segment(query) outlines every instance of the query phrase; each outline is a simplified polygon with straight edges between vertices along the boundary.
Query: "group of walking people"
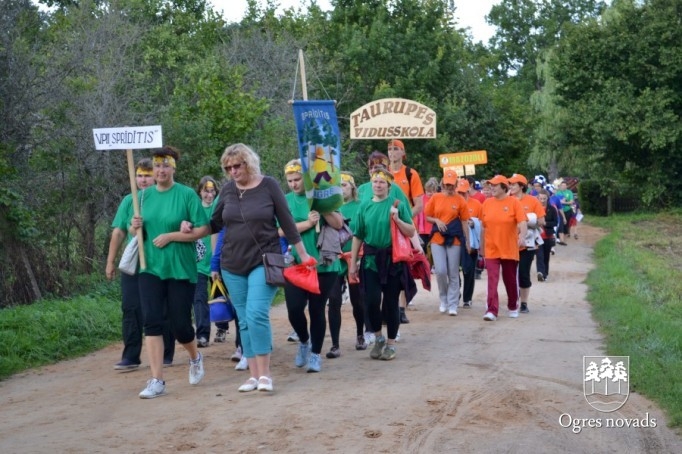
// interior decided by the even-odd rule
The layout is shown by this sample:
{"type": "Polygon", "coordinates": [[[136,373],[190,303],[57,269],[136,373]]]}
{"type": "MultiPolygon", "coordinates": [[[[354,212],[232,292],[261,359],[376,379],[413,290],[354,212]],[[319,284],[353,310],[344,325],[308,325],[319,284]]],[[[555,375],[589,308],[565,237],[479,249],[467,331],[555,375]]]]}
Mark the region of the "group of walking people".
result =
{"type": "MultiPolygon", "coordinates": [[[[489,289],[484,320],[496,320],[499,309],[497,286],[501,273],[508,295],[507,304],[511,318],[528,311],[529,276],[533,257],[540,254],[537,245],[553,237],[550,232],[557,217],[546,216],[548,194],[539,194],[539,200],[526,193],[528,183],[522,175],[496,176],[488,181],[491,196],[482,203],[473,183],[447,168],[439,185],[430,184],[426,197],[418,172],[404,164],[406,155],[403,141],[391,140],[385,154],[375,150],[368,159],[369,182],[358,187],[352,174],[343,171],[341,181],[344,203],[338,210],[322,213],[311,209],[303,185],[303,167],[298,159],[287,162],[283,173],[290,191],[285,195],[277,180],[261,173],[259,156],[244,143],[228,146],[219,160],[227,181],[221,188],[211,176],[202,178],[196,191],[173,180],[180,152],[170,146],[154,152],[151,160],[142,160],[137,167],[140,214],[133,217],[131,195],[123,199],[114,222],[106,273],[111,280],[115,273],[114,259],[126,236],[133,238],[141,228],[147,265],[134,276],[122,275],[124,355],[116,370],[139,368],[143,331],[152,375],[138,397],[151,399],[167,393],[162,368],[172,364],[172,351],[176,339],[189,354],[189,383],[196,386],[204,376],[203,358],[198,348],[209,346],[208,288],[211,278],[224,281],[236,313],[237,351],[234,356],[249,370],[249,378],[237,388],[239,392],[274,390],[270,361],[273,345],[270,308],[278,288],[267,283],[262,255],[282,252],[282,242],[290,247],[295,263],[316,268],[320,292],[315,294],[287,282],[284,289],[288,317],[299,343],[293,365],[312,373],[320,372],[328,318],[332,345],[325,356],[329,360],[341,356],[340,332],[343,289],[347,287],[356,329],[355,350],[370,349],[370,358],[389,361],[396,357],[400,326],[409,322],[405,309],[416,293],[416,285],[405,263],[392,261],[391,223],[420,251],[428,245],[436,276],[441,312],[455,317],[461,300],[465,308],[471,307],[479,255],[485,258],[489,289]],[[354,236],[335,257],[320,253],[319,240],[324,228],[340,231],[346,225],[354,236]],[[198,261],[194,242],[199,239],[210,253],[198,261]],[[427,224],[432,232],[424,233],[427,224]]],[[[224,342],[228,326],[218,323],[215,341],[224,342]]],[[[542,248],[543,268],[550,263],[542,248]]]]}

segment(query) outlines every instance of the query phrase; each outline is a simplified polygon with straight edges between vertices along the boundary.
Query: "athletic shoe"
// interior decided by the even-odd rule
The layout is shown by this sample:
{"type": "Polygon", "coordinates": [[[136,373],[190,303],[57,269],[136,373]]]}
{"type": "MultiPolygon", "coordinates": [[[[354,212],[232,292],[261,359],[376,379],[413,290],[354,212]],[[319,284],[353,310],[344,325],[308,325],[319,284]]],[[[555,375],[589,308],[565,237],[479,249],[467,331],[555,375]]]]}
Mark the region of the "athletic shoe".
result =
{"type": "Polygon", "coordinates": [[[400,341],[401,335],[399,329],[396,334],[395,343],[396,341],[396,343],[400,341]]]}
{"type": "Polygon", "coordinates": [[[209,341],[204,337],[199,337],[197,340],[197,347],[202,348],[208,347],[209,345],[209,341]]]}
{"type": "Polygon", "coordinates": [[[457,309],[454,305],[449,308],[448,312],[450,316],[457,316],[457,309]]]}
{"type": "Polygon", "coordinates": [[[139,368],[140,364],[141,363],[136,363],[131,361],[127,359],[122,359],[119,363],[115,364],[114,369],[115,370],[129,371],[134,370],[139,368]]]}
{"type": "Polygon", "coordinates": [[[293,331],[288,335],[287,340],[289,342],[300,342],[300,340],[296,332],[294,331],[293,331]]]}
{"type": "Polygon", "coordinates": [[[464,308],[471,308],[472,306],[472,301],[466,301],[468,302],[464,302],[463,305],[464,308]]]}
{"type": "Polygon", "coordinates": [[[148,379],[146,388],[139,393],[139,397],[143,399],[150,399],[166,395],[165,382],[155,378],[153,378],[149,380],[148,379]]]}
{"type": "Polygon", "coordinates": [[[363,335],[359,335],[358,337],[357,335],[356,347],[355,345],[356,350],[366,350],[369,344],[365,341],[365,337],[363,335]]]}
{"type": "Polygon", "coordinates": [[[218,329],[214,338],[214,342],[219,343],[223,343],[226,341],[226,337],[227,331],[223,329],[218,329]]]}
{"type": "Polygon", "coordinates": [[[258,382],[257,387],[258,391],[268,392],[272,392],[274,388],[273,387],[273,383],[271,377],[261,376],[258,380],[258,382]]]}
{"type": "Polygon", "coordinates": [[[381,356],[384,348],[386,344],[386,338],[382,335],[381,335],[376,338],[374,346],[371,351],[369,356],[373,359],[379,359],[381,356]]]}
{"type": "Polygon", "coordinates": [[[406,312],[404,308],[400,308],[400,324],[409,324],[410,322],[406,315],[406,312]]]}
{"type": "Polygon", "coordinates": [[[545,281],[545,277],[544,277],[543,273],[539,272],[537,274],[537,278],[539,282],[543,282],[545,281]]]}
{"type": "Polygon", "coordinates": [[[171,359],[164,359],[163,363],[163,367],[172,367],[173,365],[173,360],[171,359]]]}
{"type": "Polygon", "coordinates": [[[299,367],[304,367],[308,362],[308,358],[309,360],[311,346],[309,341],[305,343],[299,343],[298,350],[295,359],[295,366],[301,368],[299,367]]]}
{"type": "Polygon", "coordinates": [[[237,348],[230,358],[232,362],[239,362],[242,358],[242,351],[241,347],[237,347],[237,348]]]}
{"type": "Polygon", "coordinates": [[[203,378],[205,373],[203,363],[203,357],[200,352],[197,359],[193,360],[189,359],[189,383],[192,385],[196,385],[200,383],[203,378]]]}
{"type": "Polygon", "coordinates": [[[245,383],[241,385],[238,389],[239,392],[248,392],[253,391],[257,389],[259,385],[259,380],[253,377],[250,377],[245,383]]]}
{"type": "Polygon", "coordinates": [[[326,357],[330,359],[337,358],[341,356],[340,350],[339,347],[335,346],[331,348],[329,352],[326,353],[326,357]]]}
{"type": "Polygon", "coordinates": [[[495,321],[497,317],[492,313],[487,311],[483,318],[486,321],[495,321]]]}
{"type": "Polygon", "coordinates": [[[320,354],[311,353],[309,357],[307,368],[307,372],[309,373],[313,373],[320,372],[321,370],[321,358],[320,354]]]}
{"type": "Polygon", "coordinates": [[[523,302],[521,303],[520,312],[523,313],[529,313],[529,311],[527,303],[523,302]]]}
{"type": "Polygon", "coordinates": [[[247,357],[243,356],[242,357],[235,367],[235,370],[247,370],[249,369],[247,357]]]}
{"type": "Polygon", "coordinates": [[[396,355],[396,350],[394,346],[392,345],[387,345],[384,349],[379,359],[388,361],[394,359],[396,355]]]}
{"type": "Polygon", "coordinates": [[[445,313],[447,311],[447,307],[446,304],[442,303],[440,303],[439,309],[440,313],[445,313]]]}
{"type": "Polygon", "coordinates": [[[508,316],[511,318],[518,318],[519,314],[519,310],[517,309],[515,310],[510,310],[508,316]]]}
{"type": "Polygon", "coordinates": [[[364,337],[368,346],[374,344],[375,342],[376,337],[374,333],[370,332],[365,332],[364,337]]]}

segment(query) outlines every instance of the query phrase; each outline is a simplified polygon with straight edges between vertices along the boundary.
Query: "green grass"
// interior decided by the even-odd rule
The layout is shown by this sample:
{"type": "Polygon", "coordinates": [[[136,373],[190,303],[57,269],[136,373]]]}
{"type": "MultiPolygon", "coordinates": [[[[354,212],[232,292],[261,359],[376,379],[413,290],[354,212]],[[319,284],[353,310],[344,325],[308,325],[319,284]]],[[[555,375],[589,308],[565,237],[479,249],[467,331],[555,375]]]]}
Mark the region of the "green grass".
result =
{"type": "Polygon", "coordinates": [[[106,346],[120,339],[121,319],[119,283],[99,283],[89,295],[75,297],[68,300],[47,299],[28,306],[17,306],[0,310],[0,380],[27,369],[83,355],[106,346]]]}
{"type": "Polygon", "coordinates": [[[667,413],[670,426],[682,427],[682,212],[669,212],[657,214],[640,214],[590,219],[590,224],[608,229],[608,235],[597,244],[595,250],[596,267],[588,276],[588,296],[594,316],[606,338],[608,354],[616,356],[630,356],[630,390],[640,393],[657,402],[667,413]]]}

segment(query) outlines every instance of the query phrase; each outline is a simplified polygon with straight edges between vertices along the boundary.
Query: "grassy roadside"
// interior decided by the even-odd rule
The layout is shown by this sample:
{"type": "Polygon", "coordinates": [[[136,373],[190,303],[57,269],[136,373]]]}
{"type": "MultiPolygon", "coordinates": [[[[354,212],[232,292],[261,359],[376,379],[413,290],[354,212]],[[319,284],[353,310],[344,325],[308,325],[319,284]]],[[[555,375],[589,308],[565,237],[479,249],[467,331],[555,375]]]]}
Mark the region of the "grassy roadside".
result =
{"type": "Polygon", "coordinates": [[[588,299],[592,305],[592,312],[606,338],[608,354],[616,356],[630,356],[630,391],[641,393],[659,404],[667,413],[670,425],[674,427],[682,427],[682,212],[627,215],[606,218],[590,218],[590,224],[607,229],[610,233],[595,246],[596,267],[588,276],[588,299]]]}
{"type": "Polygon", "coordinates": [[[19,306],[0,310],[0,380],[27,369],[83,355],[106,346],[121,339],[120,289],[118,283],[103,282],[96,285],[91,294],[67,300],[46,299],[29,306],[19,306]]]}

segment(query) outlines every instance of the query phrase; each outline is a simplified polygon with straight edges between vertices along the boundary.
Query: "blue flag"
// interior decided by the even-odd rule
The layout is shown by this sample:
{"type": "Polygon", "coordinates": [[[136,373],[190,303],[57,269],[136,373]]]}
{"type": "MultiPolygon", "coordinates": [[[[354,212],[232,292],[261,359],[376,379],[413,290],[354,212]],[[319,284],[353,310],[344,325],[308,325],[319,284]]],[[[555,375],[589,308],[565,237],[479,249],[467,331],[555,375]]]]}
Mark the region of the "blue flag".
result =
{"type": "Polygon", "coordinates": [[[294,101],[293,108],[298,135],[299,153],[302,164],[304,185],[307,197],[312,209],[322,213],[330,212],[339,208],[343,203],[343,194],[340,185],[340,135],[334,101],[324,100],[294,101]]]}

